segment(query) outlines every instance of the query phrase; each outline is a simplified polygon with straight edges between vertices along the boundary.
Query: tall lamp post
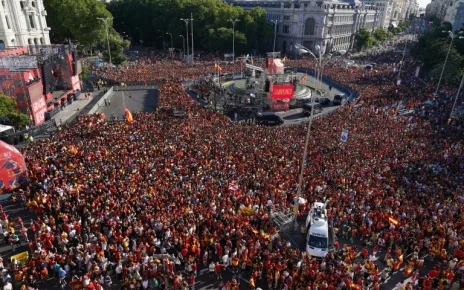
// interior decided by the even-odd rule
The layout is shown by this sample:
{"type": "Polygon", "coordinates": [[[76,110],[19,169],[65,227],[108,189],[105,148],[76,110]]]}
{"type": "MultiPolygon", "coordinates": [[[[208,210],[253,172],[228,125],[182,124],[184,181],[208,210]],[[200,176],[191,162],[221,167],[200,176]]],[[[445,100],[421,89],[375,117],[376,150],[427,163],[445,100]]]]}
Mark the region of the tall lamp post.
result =
{"type": "Polygon", "coordinates": [[[193,17],[193,13],[191,13],[191,16],[190,21],[192,22],[191,25],[191,37],[192,53],[192,64],[194,64],[194,45],[193,36],[194,38],[193,33],[193,21],[194,21],[193,17]]]}
{"type": "Polygon", "coordinates": [[[460,94],[461,90],[464,85],[464,74],[461,80],[461,82],[456,95],[450,115],[449,120],[450,118],[450,121],[453,116],[454,111],[457,104],[457,101],[460,94]]]}
{"type": "MultiPolygon", "coordinates": [[[[442,77],[447,63],[451,48],[454,40],[457,35],[453,34],[453,32],[449,31],[441,31],[444,33],[448,33],[451,38],[451,40],[448,49],[444,64],[441,72],[440,76],[435,93],[436,97],[438,94],[439,88],[441,83],[442,77]]],[[[464,38],[463,36],[459,36],[459,40],[460,39],[464,38]]],[[[462,34],[463,32],[461,31],[457,34],[462,34]]]]}
{"type": "Polygon", "coordinates": [[[182,37],[183,47],[183,55],[185,58],[185,37],[182,35],[180,35],[178,36],[182,37]]]}
{"type": "Polygon", "coordinates": [[[107,46],[108,47],[109,61],[111,65],[112,63],[111,53],[110,49],[109,34],[109,26],[108,21],[112,20],[114,18],[96,18],[99,20],[103,21],[106,27],[107,46]]]}
{"type": "Polygon", "coordinates": [[[233,19],[235,20],[230,19],[227,21],[232,22],[233,26],[233,62],[235,62],[235,24],[236,22],[240,22],[240,20],[238,19],[233,19]]]}
{"type": "Polygon", "coordinates": [[[278,23],[282,21],[279,20],[271,20],[272,24],[273,22],[275,26],[274,33],[274,37],[273,48],[273,52],[275,52],[276,46],[276,41],[277,25],[278,23]]]}
{"type": "Polygon", "coordinates": [[[173,46],[172,45],[172,34],[168,32],[165,33],[171,36],[171,48],[175,47],[173,46]]]}
{"type": "Polygon", "coordinates": [[[188,33],[188,24],[190,20],[191,19],[182,19],[184,18],[180,19],[180,20],[185,22],[186,26],[186,34],[185,38],[186,40],[187,56],[187,62],[188,64],[189,50],[188,33]]]}

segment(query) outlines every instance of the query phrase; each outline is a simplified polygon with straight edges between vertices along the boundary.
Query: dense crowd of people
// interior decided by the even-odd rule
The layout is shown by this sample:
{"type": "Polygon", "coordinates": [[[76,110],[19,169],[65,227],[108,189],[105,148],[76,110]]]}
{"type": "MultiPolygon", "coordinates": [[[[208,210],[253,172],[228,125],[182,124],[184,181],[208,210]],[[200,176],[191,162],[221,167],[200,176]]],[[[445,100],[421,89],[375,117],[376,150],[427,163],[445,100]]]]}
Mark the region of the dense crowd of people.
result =
{"type": "MultiPolygon", "coordinates": [[[[63,129],[51,139],[30,144],[24,151],[31,183],[20,191],[28,208],[38,217],[31,221],[30,258],[25,266],[14,262],[3,262],[18,290],[53,276],[75,289],[194,289],[195,282],[209,275],[218,289],[378,289],[390,273],[402,270],[405,278],[413,278],[400,289],[461,289],[464,269],[464,190],[463,185],[464,153],[462,128],[448,122],[449,104],[445,96],[441,107],[428,119],[416,114],[405,117],[397,116],[400,101],[406,108],[415,108],[426,100],[435,99],[432,86],[414,78],[415,62],[407,57],[402,68],[402,85],[396,85],[398,57],[390,53],[391,62],[377,65],[370,71],[347,67],[335,59],[323,69],[326,75],[358,92],[359,97],[354,103],[314,122],[302,193],[307,203],[299,206],[299,215],[307,212],[313,202],[330,199],[328,214],[339,236],[351,240],[320,261],[295,248],[279,234],[271,219],[274,212],[290,213],[295,200],[306,131],[305,125],[273,128],[234,123],[219,113],[200,106],[184,92],[179,80],[200,77],[214,72],[214,63],[199,63],[192,67],[179,63],[146,62],[142,60],[136,65],[119,68],[99,68],[94,71],[100,77],[118,82],[159,82],[159,105],[155,113],[134,113],[134,124],[119,121],[107,122],[103,114],[80,116],[78,124],[63,129]],[[350,131],[346,145],[338,142],[342,128],[350,131]],[[423,268],[425,257],[432,258],[435,267],[430,271],[423,268]],[[173,108],[185,108],[185,116],[173,117],[173,108]],[[379,251],[387,251],[384,261],[377,260],[379,251]],[[224,279],[224,271],[233,271],[233,279],[224,279]],[[379,271],[380,262],[387,264],[387,270],[379,271]],[[363,246],[357,246],[356,240],[363,240],[363,246]]],[[[4,228],[20,230],[27,221],[10,221],[2,214],[4,228]]],[[[315,63],[310,60],[287,61],[289,66],[313,68],[315,63]]],[[[241,69],[236,63],[222,68],[225,73],[241,69]]],[[[444,88],[445,95],[453,91],[444,88]]]]}

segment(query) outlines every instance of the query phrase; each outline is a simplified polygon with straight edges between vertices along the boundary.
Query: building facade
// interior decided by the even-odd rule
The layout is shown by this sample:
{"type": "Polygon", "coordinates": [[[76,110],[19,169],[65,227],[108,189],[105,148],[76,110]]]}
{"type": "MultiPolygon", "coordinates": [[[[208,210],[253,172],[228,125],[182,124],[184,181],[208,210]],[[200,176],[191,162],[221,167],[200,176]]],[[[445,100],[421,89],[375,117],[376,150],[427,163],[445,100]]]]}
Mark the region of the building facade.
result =
{"type": "Polygon", "coordinates": [[[255,7],[260,7],[267,11],[267,21],[278,20],[276,39],[276,51],[280,51],[284,54],[290,54],[295,53],[294,44],[300,44],[316,53],[316,46],[320,46],[323,53],[339,50],[349,50],[353,49],[355,33],[361,28],[365,28],[371,31],[377,28],[381,27],[381,16],[377,7],[368,5],[358,2],[349,2],[321,1],[319,2],[300,0],[282,2],[278,1],[257,1],[229,0],[228,3],[247,9],[251,9],[255,7]]]}
{"type": "Polygon", "coordinates": [[[457,1],[453,1],[447,9],[444,21],[450,22],[452,25],[452,31],[454,32],[459,30],[463,27],[464,23],[464,0],[455,0],[457,1]]]}
{"type": "Polygon", "coordinates": [[[377,8],[379,15],[380,23],[379,28],[383,28],[386,29],[390,26],[391,20],[391,16],[392,14],[394,1],[392,0],[366,0],[362,2],[370,6],[374,6],[377,8]]]}
{"type": "Polygon", "coordinates": [[[1,0],[0,11],[0,50],[5,48],[18,47],[28,45],[49,45],[50,43],[49,33],[50,29],[47,25],[45,18],[47,14],[43,4],[43,0],[1,0]]]}
{"type": "Polygon", "coordinates": [[[458,2],[455,0],[432,0],[432,2],[426,6],[426,17],[437,17],[439,20],[444,21],[447,14],[448,8],[453,6],[453,3],[458,2]]]}

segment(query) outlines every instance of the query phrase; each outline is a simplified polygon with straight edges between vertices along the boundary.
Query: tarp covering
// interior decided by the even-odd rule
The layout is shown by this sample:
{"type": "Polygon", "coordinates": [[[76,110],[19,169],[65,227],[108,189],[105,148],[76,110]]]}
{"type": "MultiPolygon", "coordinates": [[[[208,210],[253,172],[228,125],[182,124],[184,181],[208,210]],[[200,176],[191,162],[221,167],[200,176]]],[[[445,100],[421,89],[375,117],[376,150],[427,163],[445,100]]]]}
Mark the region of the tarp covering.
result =
{"type": "Polygon", "coordinates": [[[5,192],[3,191],[13,189],[20,184],[21,178],[26,176],[27,171],[25,163],[23,156],[15,147],[8,144],[0,140],[0,193],[5,192]]]}

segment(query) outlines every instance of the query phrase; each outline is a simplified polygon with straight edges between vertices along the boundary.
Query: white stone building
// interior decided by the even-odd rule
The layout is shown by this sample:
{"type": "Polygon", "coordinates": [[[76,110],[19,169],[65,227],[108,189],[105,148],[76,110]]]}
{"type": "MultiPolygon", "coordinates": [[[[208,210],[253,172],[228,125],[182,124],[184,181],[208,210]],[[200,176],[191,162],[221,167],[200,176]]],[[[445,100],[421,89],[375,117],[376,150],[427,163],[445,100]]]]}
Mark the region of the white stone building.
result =
{"type": "Polygon", "coordinates": [[[380,22],[382,23],[378,26],[385,29],[387,29],[390,25],[391,21],[391,17],[393,9],[394,0],[366,0],[362,2],[366,4],[367,5],[374,6],[378,9],[380,22]]]}
{"type": "Polygon", "coordinates": [[[454,32],[459,30],[463,27],[464,23],[464,0],[456,0],[452,2],[451,2],[450,6],[448,6],[444,20],[445,21],[450,22],[452,25],[452,31],[454,32]]]}
{"type": "MultiPolygon", "coordinates": [[[[276,51],[280,51],[285,54],[289,54],[294,53],[294,44],[300,44],[316,52],[315,45],[319,45],[325,53],[334,50],[350,50],[354,44],[355,33],[361,28],[365,28],[371,31],[382,26],[378,7],[366,5],[360,2],[322,1],[294,0],[282,2],[283,1],[235,0],[228,0],[227,2],[233,5],[241,7],[245,9],[251,9],[255,7],[260,7],[267,11],[267,19],[280,21],[277,27],[276,51]]],[[[268,47],[272,48],[272,44],[268,47]]]]}
{"type": "Polygon", "coordinates": [[[46,20],[46,12],[43,4],[43,0],[1,0],[0,11],[0,49],[23,46],[26,45],[49,45],[50,43],[49,33],[50,29],[47,25],[46,20]]]}

